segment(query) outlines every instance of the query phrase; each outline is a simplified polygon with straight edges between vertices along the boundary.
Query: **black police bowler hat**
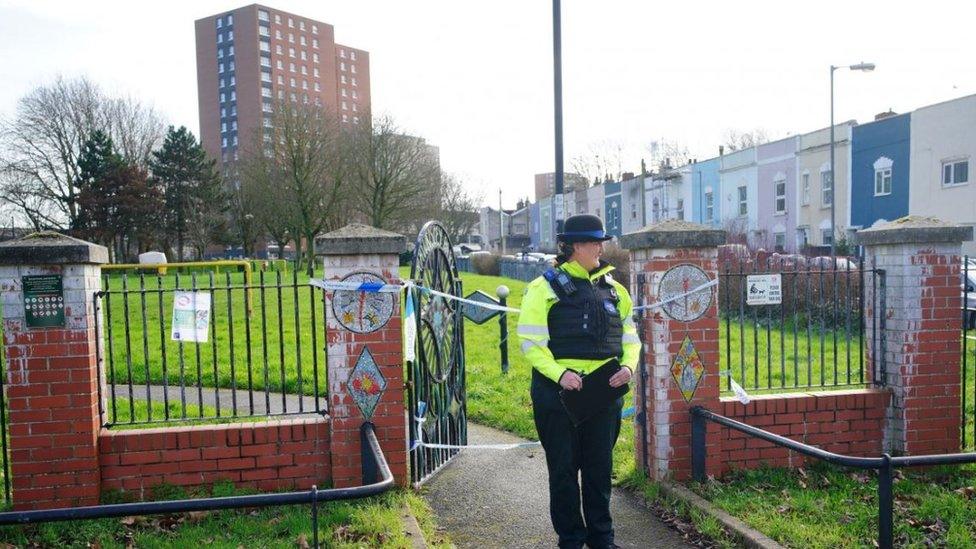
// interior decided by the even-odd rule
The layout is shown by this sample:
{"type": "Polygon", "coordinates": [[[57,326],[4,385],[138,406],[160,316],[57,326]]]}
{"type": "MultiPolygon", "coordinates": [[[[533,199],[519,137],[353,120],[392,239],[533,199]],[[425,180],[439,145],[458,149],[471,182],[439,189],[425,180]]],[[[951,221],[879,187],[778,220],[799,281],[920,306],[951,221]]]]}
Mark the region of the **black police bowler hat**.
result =
{"type": "Polygon", "coordinates": [[[612,236],[606,234],[602,220],[597,216],[590,214],[577,214],[569,217],[564,223],[563,232],[557,234],[557,238],[561,241],[567,243],[583,242],[604,241],[612,239],[612,236]]]}

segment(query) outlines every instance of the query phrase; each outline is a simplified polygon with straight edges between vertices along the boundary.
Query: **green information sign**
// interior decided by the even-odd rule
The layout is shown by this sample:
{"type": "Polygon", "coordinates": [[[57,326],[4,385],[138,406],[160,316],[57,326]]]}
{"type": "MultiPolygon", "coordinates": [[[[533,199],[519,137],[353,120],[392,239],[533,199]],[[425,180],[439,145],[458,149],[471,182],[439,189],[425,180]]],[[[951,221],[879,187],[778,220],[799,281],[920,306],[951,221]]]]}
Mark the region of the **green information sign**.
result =
{"type": "Polygon", "coordinates": [[[61,275],[22,276],[22,282],[27,328],[45,327],[65,327],[63,288],[63,281],[61,275]]]}

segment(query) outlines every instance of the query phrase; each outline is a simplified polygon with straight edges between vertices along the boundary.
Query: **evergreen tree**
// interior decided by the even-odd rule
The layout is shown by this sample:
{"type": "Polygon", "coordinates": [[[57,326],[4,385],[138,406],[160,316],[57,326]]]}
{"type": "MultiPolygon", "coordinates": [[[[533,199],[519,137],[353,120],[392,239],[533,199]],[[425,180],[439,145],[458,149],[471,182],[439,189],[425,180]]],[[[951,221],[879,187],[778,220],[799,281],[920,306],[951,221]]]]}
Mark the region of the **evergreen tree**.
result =
{"type": "Polygon", "coordinates": [[[183,261],[185,247],[191,243],[197,252],[201,256],[207,240],[215,240],[220,227],[224,224],[223,214],[227,208],[227,198],[213,160],[207,158],[205,151],[192,133],[182,126],[178,130],[170,126],[161,149],[153,152],[150,164],[154,180],[161,189],[165,204],[165,233],[170,244],[175,244],[177,259],[183,261]]]}

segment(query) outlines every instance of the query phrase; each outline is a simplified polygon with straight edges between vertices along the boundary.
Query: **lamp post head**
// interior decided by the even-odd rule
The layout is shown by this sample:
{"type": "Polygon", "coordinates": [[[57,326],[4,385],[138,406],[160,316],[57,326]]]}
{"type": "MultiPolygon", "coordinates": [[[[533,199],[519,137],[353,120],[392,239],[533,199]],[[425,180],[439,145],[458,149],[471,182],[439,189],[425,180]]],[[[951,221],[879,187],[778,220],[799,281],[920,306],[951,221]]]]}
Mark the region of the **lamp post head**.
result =
{"type": "Polygon", "coordinates": [[[866,71],[866,72],[875,70],[876,66],[874,63],[868,63],[863,62],[856,64],[852,65],[849,67],[851,70],[866,71]]]}

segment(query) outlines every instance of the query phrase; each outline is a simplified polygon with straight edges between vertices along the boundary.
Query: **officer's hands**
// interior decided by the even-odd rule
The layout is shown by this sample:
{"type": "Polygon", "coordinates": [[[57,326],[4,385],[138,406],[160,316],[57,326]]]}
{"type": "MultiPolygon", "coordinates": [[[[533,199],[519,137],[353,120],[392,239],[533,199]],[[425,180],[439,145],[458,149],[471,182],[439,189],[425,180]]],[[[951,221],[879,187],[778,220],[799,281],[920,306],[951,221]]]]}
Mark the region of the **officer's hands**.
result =
{"type": "Polygon", "coordinates": [[[579,390],[582,386],[582,378],[577,373],[567,369],[560,377],[559,382],[560,386],[567,390],[579,390]]]}
{"type": "Polygon", "coordinates": [[[614,388],[622,386],[627,384],[631,380],[632,374],[630,368],[626,366],[622,366],[620,370],[613,375],[609,380],[609,385],[614,388]]]}

